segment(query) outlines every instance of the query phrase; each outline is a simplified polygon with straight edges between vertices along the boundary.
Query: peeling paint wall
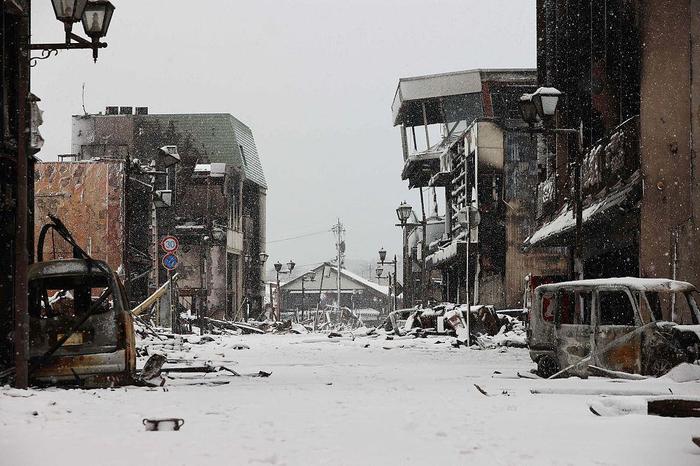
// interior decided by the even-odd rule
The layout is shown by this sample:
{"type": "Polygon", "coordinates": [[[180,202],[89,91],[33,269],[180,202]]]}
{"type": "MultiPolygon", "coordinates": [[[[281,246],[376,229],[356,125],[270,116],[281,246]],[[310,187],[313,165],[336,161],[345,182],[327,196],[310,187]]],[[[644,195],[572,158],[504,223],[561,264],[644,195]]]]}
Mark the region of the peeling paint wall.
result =
{"type": "MultiPolygon", "coordinates": [[[[37,163],[35,171],[35,239],[44,224],[48,222],[48,213],[60,218],[72,233],[78,244],[94,258],[106,261],[115,271],[122,265],[124,258],[124,169],[122,161],[101,161],[97,162],[55,162],[37,163]]],[[[57,234],[55,240],[49,234],[45,242],[44,259],[63,258],[72,257],[72,249],[57,234]]]]}

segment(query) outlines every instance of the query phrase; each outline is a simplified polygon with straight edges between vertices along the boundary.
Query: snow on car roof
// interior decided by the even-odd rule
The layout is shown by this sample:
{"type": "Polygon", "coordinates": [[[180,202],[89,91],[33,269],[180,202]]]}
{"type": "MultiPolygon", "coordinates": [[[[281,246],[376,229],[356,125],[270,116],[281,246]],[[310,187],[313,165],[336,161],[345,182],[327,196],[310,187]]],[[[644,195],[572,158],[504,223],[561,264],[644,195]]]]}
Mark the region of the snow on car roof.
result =
{"type": "Polygon", "coordinates": [[[537,288],[552,290],[564,287],[578,287],[589,288],[609,286],[624,286],[634,290],[645,291],[695,291],[696,289],[693,285],[687,282],[668,279],[650,278],[622,277],[618,278],[586,279],[542,285],[537,288]]]}

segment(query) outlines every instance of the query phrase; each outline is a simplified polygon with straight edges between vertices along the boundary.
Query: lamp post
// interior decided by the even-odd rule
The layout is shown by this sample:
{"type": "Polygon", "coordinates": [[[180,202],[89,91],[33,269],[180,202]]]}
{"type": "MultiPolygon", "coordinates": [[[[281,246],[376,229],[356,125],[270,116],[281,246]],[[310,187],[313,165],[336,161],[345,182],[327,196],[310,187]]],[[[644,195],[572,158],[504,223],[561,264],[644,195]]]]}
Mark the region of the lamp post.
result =
{"type": "MultiPolygon", "coordinates": [[[[259,264],[259,268],[260,272],[264,279],[266,279],[266,275],[264,271],[264,266],[269,256],[266,252],[263,251],[258,254],[259,264]]],[[[265,280],[259,281],[258,286],[262,283],[264,291],[265,285],[265,280]]],[[[264,308],[264,299],[261,304],[261,308],[264,308]]],[[[247,318],[249,318],[250,305],[249,305],[247,318]]],[[[259,292],[259,288],[258,288],[256,292],[259,292]]]]}
{"type": "MultiPolygon", "coordinates": [[[[392,311],[397,310],[397,256],[395,255],[393,261],[386,261],[386,250],[382,247],[378,252],[380,261],[376,263],[378,264],[377,270],[379,271],[381,266],[382,268],[385,264],[389,265],[393,265],[394,269],[393,276],[393,288],[392,287],[391,278],[391,274],[389,274],[390,285],[390,294],[393,289],[393,300],[390,295],[391,302],[390,305],[392,311]]],[[[382,272],[377,272],[379,278],[382,272]]]]}
{"type": "Polygon", "coordinates": [[[276,273],[276,278],[277,290],[276,288],[277,300],[276,319],[281,321],[281,299],[280,282],[279,278],[280,274],[291,274],[294,268],[295,264],[291,259],[287,264],[287,270],[282,270],[283,264],[277,261],[274,265],[276,273]]]}
{"type": "Polygon", "coordinates": [[[581,170],[583,155],[583,121],[579,122],[579,128],[557,128],[552,126],[558,103],[563,93],[554,87],[541,87],[531,94],[523,94],[520,98],[518,103],[522,119],[529,125],[527,131],[531,133],[556,134],[577,135],[577,149],[573,164],[574,171],[575,237],[571,255],[571,279],[583,279],[582,250],[582,206],[581,183],[581,170]]]}
{"type": "Polygon", "coordinates": [[[301,309],[301,318],[303,321],[304,315],[304,311],[305,289],[305,282],[314,282],[316,274],[314,271],[309,271],[301,277],[302,292],[301,309]]]}
{"type": "MultiPolygon", "coordinates": [[[[384,270],[382,266],[378,265],[375,270],[378,283],[383,278],[388,278],[388,289],[387,296],[389,311],[395,310],[395,306],[392,306],[392,292],[391,294],[392,286],[392,276],[391,272],[388,272],[386,277],[382,275],[384,270]]],[[[394,278],[395,281],[395,275],[394,278]]]]}
{"type": "Polygon", "coordinates": [[[403,235],[403,285],[404,307],[409,307],[413,305],[413,289],[412,266],[409,253],[408,236],[408,225],[407,223],[413,208],[404,201],[397,207],[396,211],[399,222],[398,226],[402,227],[403,235]]]}
{"type": "Polygon", "coordinates": [[[106,37],[115,7],[108,0],[52,0],[56,19],[64,23],[65,39],[64,43],[53,43],[31,44],[31,50],[38,50],[42,52],[40,57],[35,57],[31,59],[36,65],[36,60],[45,59],[61,50],[70,49],[92,49],[94,62],[97,61],[99,49],[107,47],[106,43],[100,42],[100,38],[106,37]],[[84,32],[91,40],[86,39],[77,35],[72,32],[73,23],[82,22],[84,32]]]}

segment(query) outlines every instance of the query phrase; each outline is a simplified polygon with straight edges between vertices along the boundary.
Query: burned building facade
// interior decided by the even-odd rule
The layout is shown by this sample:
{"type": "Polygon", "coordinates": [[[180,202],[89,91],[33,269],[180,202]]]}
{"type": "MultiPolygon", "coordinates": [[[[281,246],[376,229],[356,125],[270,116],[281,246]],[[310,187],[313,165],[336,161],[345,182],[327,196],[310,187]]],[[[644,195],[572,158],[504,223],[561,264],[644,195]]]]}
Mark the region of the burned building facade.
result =
{"type": "MultiPolygon", "coordinates": [[[[392,107],[395,126],[401,127],[404,162],[402,178],[408,181],[410,188],[421,188],[421,203],[425,204],[422,189],[444,189],[444,216],[433,215],[432,219],[441,219],[440,235],[430,235],[426,228],[427,241],[418,245],[410,259],[413,271],[425,267],[429,290],[438,282],[441,293],[431,299],[455,302],[466,302],[467,285],[471,303],[489,303],[501,308],[522,306],[524,280],[527,275],[557,275],[565,273],[566,262],[561,250],[552,248],[524,253],[522,243],[532,230],[536,204],[533,197],[537,184],[537,156],[535,140],[520,131],[517,101],[522,93],[534,90],[536,83],[536,70],[474,70],[400,79],[392,107]],[[419,139],[425,149],[419,149],[419,139]]],[[[423,204],[421,213],[413,218],[413,232],[406,237],[410,245],[412,235],[419,235],[423,222],[428,226],[431,222],[420,218],[425,210],[423,204]]]]}
{"type": "MultiPolygon", "coordinates": [[[[537,0],[538,85],[558,88],[563,94],[555,123],[558,128],[583,128],[581,191],[582,213],[582,262],[575,275],[588,278],[622,276],[661,277],[677,278],[695,283],[700,279],[700,252],[696,246],[700,236],[698,221],[700,213],[696,159],[700,142],[700,2],[625,0],[537,0]]],[[[541,136],[538,154],[539,180],[537,191],[537,227],[524,245],[534,249],[545,246],[571,246],[574,242],[575,178],[571,168],[576,158],[577,142],[572,136],[541,136]]]]}
{"type": "MultiPolygon", "coordinates": [[[[244,302],[249,304],[252,313],[262,311],[264,270],[259,258],[265,244],[265,201],[267,186],[252,132],[248,127],[229,114],[185,114],[149,115],[146,108],[138,108],[135,115],[129,107],[108,107],[106,114],[73,116],[72,161],[44,164],[37,172],[37,186],[42,186],[41,216],[58,208],[48,200],[66,190],[62,185],[72,183],[59,173],[107,170],[104,177],[107,186],[113,182],[115,188],[105,195],[119,198],[117,215],[111,215],[106,203],[99,199],[99,189],[91,190],[86,187],[95,182],[85,178],[84,194],[76,196],[76,186],[68,187],[74,200],[65,207],[80,213],[67,215],[75,221],[76,238],[110,217],[105,236],[119,236],[119,241],[103,239],[115,263],[108,262],[116,270],[120,268],[124,275],[131,304],[135,305],[167,281],[167,272],[161,263],[164,253],[159,245],[163,237],[173,235],[179,239],[177,288],[181,305],[199,314],[217,318],[240,318],[244,302]],[[159,147],[177,146],[180,164],[167,167],[159,156],[159,147]],[[90,208],[103,209],[92,217],[86,213],[90,208]],[[95,200],[96,206],[90,207],[85,200],[95,200]]],[[[72,184],[80,183],[80,177],[73,177],[72,184]]]]}

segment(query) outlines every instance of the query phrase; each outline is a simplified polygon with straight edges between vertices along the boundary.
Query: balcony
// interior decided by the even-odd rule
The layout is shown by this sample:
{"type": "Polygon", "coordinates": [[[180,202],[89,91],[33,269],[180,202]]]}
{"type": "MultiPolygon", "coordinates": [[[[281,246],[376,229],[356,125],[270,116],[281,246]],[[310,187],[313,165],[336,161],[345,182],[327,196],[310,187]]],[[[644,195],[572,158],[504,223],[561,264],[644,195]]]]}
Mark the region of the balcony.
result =
{"type": "Polygon", "coordinates": [[[639,148],[639,118],[635,116],[627,120],[614,129],[611,135],[598,141],[584,157],[582,167],[582,192],[584,197],[592,196],[604,189],[608,189],[629,178],[640,167],[639,148]]]}

